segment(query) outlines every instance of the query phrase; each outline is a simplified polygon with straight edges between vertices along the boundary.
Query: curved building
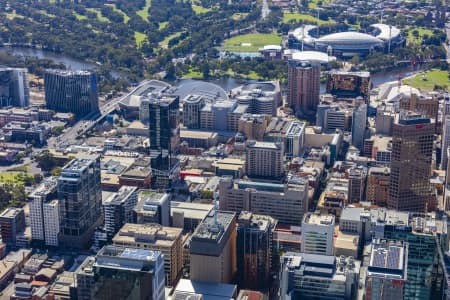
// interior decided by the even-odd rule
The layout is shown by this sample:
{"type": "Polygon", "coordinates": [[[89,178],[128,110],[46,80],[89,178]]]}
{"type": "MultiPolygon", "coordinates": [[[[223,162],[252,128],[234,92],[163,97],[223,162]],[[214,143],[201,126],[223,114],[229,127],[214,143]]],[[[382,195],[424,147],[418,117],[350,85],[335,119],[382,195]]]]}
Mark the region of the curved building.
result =
{"type": "Polygon", "coordinates": [[[240,105],[247,105],[248,109],[247,110],[248,113],[257,114],[264,114],[268,115],[275,116],[278,105],[281,101],[280,87],[278,82],[274,81],[275,82],[269,82],[251,83],[240,87],[232,91],[232,93],[236,93],[235,98],[240,105]]]}
{"type": "Polygon", "coordinates": [[[337,56],[347,57],[351,57],[357,55],[366,55],[376,48],[383,47],[384,43],[382,40],[371,35],[357,32],[341,32],[327,35],[315,40],[315,48],[318,50],[329,53],[332,53],[337,56]]]}
{"type": "Polygon", "coordinates": [[[342,32],[329,34],[321,37],[317,37],[317,26],[305,25],[289,32],[288,41],[288,45],[290,49],[309,50],[315,50],[337,56],[342,57],[351,57],[356,55],[363,56],[368,55],[373,49],[381,49],[387,51],[391,48],[404,44],[404,39],[401,34],[401,31],[397,27],[385,24],[378,23],[370,26],[374,29],[369,34],[351,31],[342,32]]]}

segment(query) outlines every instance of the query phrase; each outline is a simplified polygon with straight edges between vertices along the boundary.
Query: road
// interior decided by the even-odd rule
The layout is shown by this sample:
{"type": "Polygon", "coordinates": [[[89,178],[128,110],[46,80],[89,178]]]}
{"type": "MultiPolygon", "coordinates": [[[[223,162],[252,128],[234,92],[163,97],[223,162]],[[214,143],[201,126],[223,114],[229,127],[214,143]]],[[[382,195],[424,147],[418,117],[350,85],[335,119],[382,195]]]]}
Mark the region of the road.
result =
{"type": "Polygon", "coordinates": [[[67,147],[69,145],[73,144],[75,139],[79,136],[81,136],[94,127],[96,123],[112,112],[117,108],[118,103],[127,97],[132,95],[137,90],[150,82],[150,80],[146,80],[142,82],[131,91],[127,94],[109,101],[99,108],[99,114],[82,119],[75,124],[71,127],[67,129],[59,136],[50,138],[47,142],[48,148],[55,149],[59,149],[67,147]]]}
{"type": "Polygon", "coordinates": [[[263,0],[262,8],[261,13],[261,19],[264,20],[270,13],[270,11],[267,0],[263,0]]]}

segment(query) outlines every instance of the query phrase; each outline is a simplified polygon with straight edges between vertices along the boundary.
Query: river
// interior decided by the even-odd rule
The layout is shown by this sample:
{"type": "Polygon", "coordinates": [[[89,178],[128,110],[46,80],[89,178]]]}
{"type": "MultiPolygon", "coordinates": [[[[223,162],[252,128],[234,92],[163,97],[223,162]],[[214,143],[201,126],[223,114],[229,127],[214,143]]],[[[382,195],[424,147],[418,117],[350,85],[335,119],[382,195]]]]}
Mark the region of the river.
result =
{"type": "MultiPolygon", "coordinates": [[[[57,63],[64,63],[69,69],[76,70],[90,70],[99,68],[95,63],[88,62],[72,58],[65,55],[39,49],[10,47],[0,47],[0,53],[4,53],[8,52],[15,55],[28,56],[53,60],[57,63]]],[[[372,79],[373,87],[376,87],[383,83],[398,80],[399,77],[402,78],[410,76],[421,69],[413,69],[409,66],[405,66],[403,67],[399,67],[391,71],[380,72],[372,74],[372,79]]],[[[221,79],[217,79],[209,80],[209,82],[216,84],[223,88],[226,92],[236,87],[241,85],[245,82],[255,82],[251,80],[244,80],[232,78],[223,78],[221,79]]],[[[111,71],[111,75],[116,78],[125,76],[119,72],[115,71],[111,71]]],[[[186,80],[180,80],[177,85],[190,82],[193,80],[188,79],[186,80]]],[[[325,84],[321,84],[321,92],[325,92],[325,84]]]]}
{"type": "MultiPolygon", "coordinates": [[[[36,57],[40,59],[48,59],[53,61],[56,63],[63,63],[68,69],[75,70],[94,70],[98,69],[98,65],[94,63],[88,62],[70,57],[64,54],[61,54],[34,48],[12,47],[0,47],[0,53],[9,53],[15,55],[23,56],[28,57],[36,57]]],[[[117,71],[110,71],[112,78],[126,77],[126,76],[117,71]]]]}

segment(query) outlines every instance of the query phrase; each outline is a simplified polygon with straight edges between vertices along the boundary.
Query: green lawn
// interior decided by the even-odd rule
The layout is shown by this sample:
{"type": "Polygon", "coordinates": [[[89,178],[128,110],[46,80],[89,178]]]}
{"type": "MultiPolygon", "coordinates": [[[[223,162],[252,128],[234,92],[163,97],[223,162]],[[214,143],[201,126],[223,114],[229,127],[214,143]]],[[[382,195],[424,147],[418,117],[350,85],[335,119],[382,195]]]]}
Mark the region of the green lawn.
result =
{"type": "Polygon", "coordinates": [[[182,31],[178,32],[172,34],[167,37],[162,41],[160,42],[160,46],[163,48],[168,48],[168,44],[170,40],[181,35],[184,32],[182,31]]]}
{"type": "Polygon", "coordinates": [[[433,31],[431,30],[418,27],[413,27],[408,30],[407,43],[408,44],[421,44],[423,39],[423,37],[425,34],[429,36],[431,36],[433,35],[433,31]],[[413,31],[416,30],[418,31],[418,36],[417,38],[413,35],[413,31]]]}
{"type": "Polygon", "coordinates": [[[27,177],[32,177],[31,175],[23,173],[11,172],[3,172],[5,173],[0,173],[0,182],[5,183],[13,183],[21,185],[23,185],[27,177]]]}
{"type": "Polygon", "coordinates": [[[87,8],[85,9],[91,12],[96,13],[97,19],[98,21],[105,22],[109,22],[109,19],[103,16],[100,10],[99,10],[92,8],[87,8]]]}
{"type": "Polygon", "coordinates": [[[87,16],[82,15],[75,12],[73,12],[73,13],[77,20],[81,21],[87,19],[87,16]]]}
{"type": "Polygon", "coordinates": [[[232,19],[237,21],[240,20],[244,19],[248,14],[249,13],[234,13],[231,17],[232,19]]]}
{"type": "Polygon", "coordinates": [[[148,21],[148,17],[149,15],[148,10],[151,4],[151,0],[146,0],[146,4],[144,8],[139,11],[135,12],[145,21],[148,21]]]}
{"type": "Polygon", "coordinates": [[[165,26],[166,28],[169,22],[167,21],[166,21],[164,22],[159,23],[159,30],[161,30],[165,28],[165,26]]]}
{"type": "Polygon", "coordinates": [[[281,36],[275,33],[270,34],[247,34],[233,37],[225,41],[223,45],[223,49],[227,51],[234,52],[257,52],[259,48],[260,48],[266,45],[280,45],[281,41],[281,36]],[[242,45],[247,44],[249,45],[242,45]]]}
{"type": "Polygon", "coordinates": [[[309,15],[305,14],[295,13],[285,12],[283,15],[283,23],[288,23],[291,21],[297,21],[295,22],[303,21],[307,21],[317,23],[317,21],[319,25],[333,23],[331,20],[325,21],[316,18],[316,17],[309,15]]]}
{"type": "Polygon", "coordinates": [[[139,48],[141,44],[146,38],[146,35],[142,33],[135,31],[134,34],[136,42],[136,44],[139,48]]]}
{"type": "Polygon", "coordinates": [[[117,8],[115,4],[105,4],[108,6],[112,7],[114,11],[118,13],[123,15],[124,19],[124,23],[128,23],[128,22],[130,18],[126,13],[121,10],[117,8]]]}
{"type": "Polygon", "coordinates": [[[435,85],[442,86],[447,86],[447,90],[450,88],[449,72],[436,69],[421,73],[412,78],[407,79],[403,80],[404,84],[410,85],[423,91],[433,91],[435,86],[435,85]]]}
{"type": "Polygon", "coordinates": [[[210,8],[206,8],[198,5],[194,5],[193,3],[192,7],[193,11],[197,14],[203,14],[208,12],[212,10],[210,8]]]}
{"type": "Polygon", "coordinates": [[[183,75],[183,79],[203,79],[203,74],[199,71],[195,70],[191,68],[190,67],[189,72],[188,72],[183,75]]]}

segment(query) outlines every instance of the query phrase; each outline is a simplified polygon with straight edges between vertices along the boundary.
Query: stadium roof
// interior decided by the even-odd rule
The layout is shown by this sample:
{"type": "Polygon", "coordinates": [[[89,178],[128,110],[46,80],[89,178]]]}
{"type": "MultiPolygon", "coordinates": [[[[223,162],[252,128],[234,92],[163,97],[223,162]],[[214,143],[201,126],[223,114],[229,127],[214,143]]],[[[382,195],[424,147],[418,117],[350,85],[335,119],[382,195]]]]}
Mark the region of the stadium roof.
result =
{"type": "Polygon", "coordinates": [[[315,51],[307,51],[299,52],[301,51],[297,52],[292,53],[292,59],[302,61],[316,61],[321,63],[325,63],[325,64],[331,61],[336,60],[336,57],[332,56],[328,56],[328,54],[323,52],[315,51]]]}
{"type": "Polygon", "coordinates": [[[390,38],[393,39],[397,38],[401,33],[400,29],[394,26],[392,26],[385,24],[377,23],[379,24],[374,24],[370,26],[380,30],[380,34],[379,32],[377,36],[376,34],[376,38],[380,39],[384,41],[388,41],[390,38]]]}
{"type": "Polygon", "coordinates": [[[363,44],[367,44],[371,45],[382,44],[383,41],[371,35],[363,33],[355,32],[338,32],[340,33],[335,33],[324,36],[316,40],[317,43],[335,45],[344,45],[363,44]]]}

